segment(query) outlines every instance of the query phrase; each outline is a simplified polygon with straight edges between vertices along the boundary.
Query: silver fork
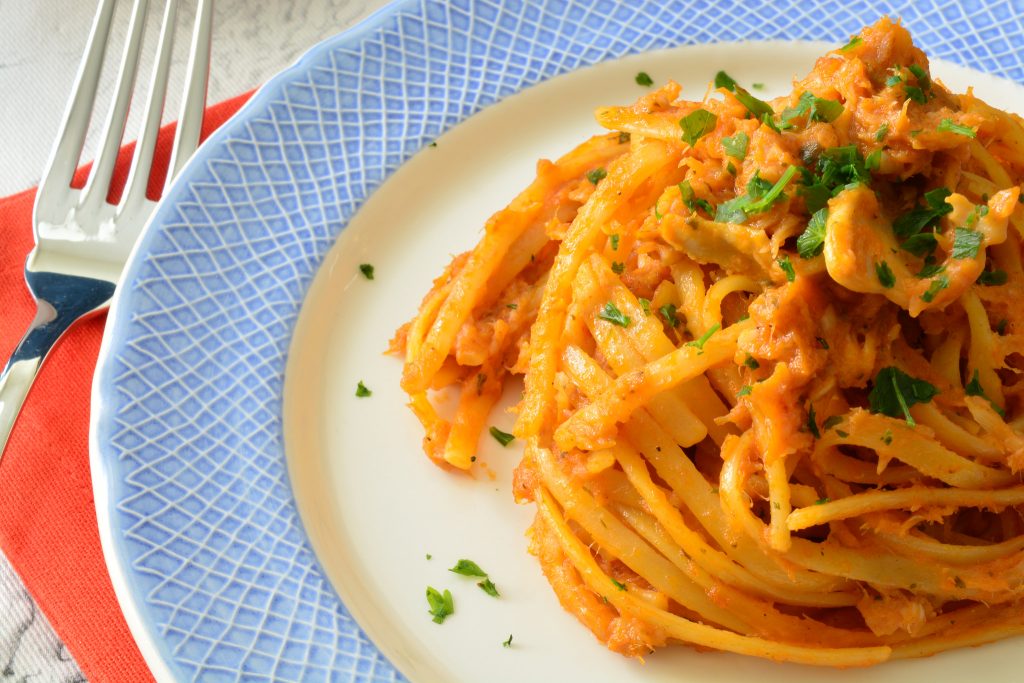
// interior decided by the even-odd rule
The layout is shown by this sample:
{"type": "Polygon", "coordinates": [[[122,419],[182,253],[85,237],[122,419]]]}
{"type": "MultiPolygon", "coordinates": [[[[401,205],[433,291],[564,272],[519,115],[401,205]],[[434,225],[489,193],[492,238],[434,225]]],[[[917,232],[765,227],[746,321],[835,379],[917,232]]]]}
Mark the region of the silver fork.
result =
{"type": "MultiPolygon", "coordinates": [[[[163,110],[174,39],[178,0],[166,0],[148,95],[125,188],[117,205],[106,202],[112,175],[122,139],[134,87],[149,0],[134,0],[112,104],[103,127],[99,152],[83,189],[70,188],[91,118],[117,0],[101,0],[54,148],[36,196],[33,221],[36,245],[26,258],[25,281],[37,304],[37,314],[0,375],[0,453],[1,457],[20,409],[48,352],[75,322],[108,306],[130,251],[156,202],[145,197],[163,110]]],[[[183,98],[164,191],[198,145],[208,77],[213,0],[198,0],[183,98]]]]}

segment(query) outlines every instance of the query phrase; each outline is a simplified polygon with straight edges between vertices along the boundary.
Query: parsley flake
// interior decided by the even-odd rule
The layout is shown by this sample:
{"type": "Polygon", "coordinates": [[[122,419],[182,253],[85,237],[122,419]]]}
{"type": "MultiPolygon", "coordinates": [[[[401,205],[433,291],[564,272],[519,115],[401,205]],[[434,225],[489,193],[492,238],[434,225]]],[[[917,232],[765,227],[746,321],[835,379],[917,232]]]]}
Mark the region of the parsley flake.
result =
{"type": "Polygon", "coordinates": [[[355,395],[357,397],[369,397],[372,395],[372,391],[366,387],[364,383],[360,380],[357,384],[355,395]]]}
{"type": "Polygon", "coordinates": [[[795,280],[796,276],[795,270],[788,255],[784,255],[776,260],[778,264],[785,274],[787,281],[792,282],[795,280]]]}
{"type": "Polygon", "coordinates": [[[659,312],[663,319],[672,327],[676,327],[679,325],[679,321],[677,317],[677,309],[675,305],[671,303],[667,303],[659,308],[659,312]]]}
{"type": "Polygon", "coordinates": [[[824,497],[819,499],[814,502],[814,505],[822,505],[830,502],[832,500],[828,497],[824,497]]]}
{"type": "Polygon", "coordinates": [[[874,140],[880,142],[886,137],[889,131],[889,125],[887,122],[882,124],[879,128],[874,134],[874,140]]]}
{"type": "Polygon", "coordinates": [[[997,404],[986,395],[980,381],[979,370],[975,369],[971,379],[965,387],[965,394],[968,396],[977,396],[986,399],[992,407],[1000,416],[1005,418],[1005,411],[997,404]]]}
{"type": "Polygon", "coordinates": [[[895,275],[886,261],[882,260],[875,265],[876,274],[880,283],[884,287],[882,288],[890,289],[894,287],[896,283],[895,275]]]}
{"type": "Polygon", "coordinates": [[[824,246],[828,213],[827,208],[821,208],[812,215],[804,231],[797,239],[797,249],[801,258],[810,259],[822,253],[824,246]]]}
{"type": "Polygon", "coordinates": [[[749,385],[744,385],[737,393],[737,398],[750,395],[752,391],[752,387],[749,385]]]}
{"type": "Polygon", "coordinates": [[[972,139],[976,138],[976,131],[971,127],[959,124],[949,118],[944,118],[937,127],[937,131],[942,132],[949,132],[961,135],[972,139]]]}
{"type": "Polygon", "coordinates": [[[624,144],[630,142],[631,138],[631,134],[628,132],[619,132],[617,140],[619,144],[624,144]]]}
{"type": "Polygon", "coordinates": [[[818,97],[809,91],[805,91],[801,94],[796,107],[788,108],[781,113],[779,127],[784,130],[795,127],[795,120],[806,115],[808,123],[814,121],[831,123],[843,113],[844,107],[840,102],[818,97]]]}
{"type": "Polygon", "coordinates": [[[758,361],[748,353],[744,363],[745,366],[753,370],[759,369],[760,365],[758,361]]]}
{"type": "Polygon", "coordinates": [[[652,78],[648,73],[642,71],[637,73],[635,77],[635,82],[639,85],[644,87],[648,87],[652,86],[654,82],[652,78]]]}
{"type": "Polygon", "coordinates": [[[513,635],[511,634],[510,634],[507,640],[503,641],[502,645],[506,648],[511,648],[512,646],[513,635]]]}
{"type": "Polygon", "coordinates": [[[852,36],[849,42],[840,48],[840,51],[845,52],[850,50],[859,45],[863,43],[863,39],[859,36],[852,36]]]}
{"type": "Polygon", "coordinates": [[[628,327],[631,322],[631,318],[623,313],[613,302],[607,302],[598,315],[599,318],[621,327],[628,327]]]}
{"type": "Polygon", "coordinates": [[[744,131],[740,131],[729,137],[723,137],[721,141],[724,152],[728,155],[739,160],[744,159],[747,153],[749,144],[749,137],[744,131]]]}
{"type": "Polygon", "coordinates": [[[612,250],[618,250],[619,245],[620,241],[620,234],[616,233],[609,236],[610,243],[612,250]]]}
{"type": "MultiPolygon", "coordinates": [[[[742,87],[724,71],[719,71],[716,75],[714,83],[716,88],[724,88],[732,93],[737,100],[756,118],[763,120],[770,126],[774,126],[773,116],[774,112],[769,104],[755,97],[742,87]]],[[[760,89],[755,83],[755,89],[760,89]]]]}
{"type": "Polygon", "coordinates": [[[810,403],[807,421],[807,426],[812,435],[817,439],[821,439],[821,434],[816,421],[816,416],[813,404],[810,403]]]}
{"type": "Polygon", "coordinates": [[[486,577],[489,575],[484,571],[473,561],[466,559],[460,559],[449,571],[463,576],[480,577],[486,577]]]}
{"type": "Polygon", "coordinates": [[[679,124],[683,132],[682,139],[692,147],[698,140],[714,130],[717,123],[717,117],[709,111],[702,109],[697,109],[681,119],[679,124]]]}
{"type": "Polygon", "coordinates": [[[586,173],[587,180],[591,183],[595,185],[601,180],[607,176],[607,171],[603,167],[599,167],[599,168],[591,170],[586,173]]]}
{"type": "Polygon", "coordinates": [[[489,578],[485,578],[484,580],[477,583],[477,586],[486,593],[491,596],[496,598],[501,596],[500,595],[495,585],[489,578]]]}
{"type": "Polygon", "coordinates": [[[614,262],[614,260],[611,264],[611,270],[616,274],[622,274],[625,269],[625,264],[621,262],[614,262]]]}
{"type": "Polygon", "coordinates": [[[721,328],[721,325],[716,323],[703,334],[700,338],[686,343],[686,346],[692,346],[698,348],[702,352],[704,346],[711,336],[721,328]]]}
{"type": "Polygon", "coordinates": [[[996,270],[984,270],[976,280],[977,284],[985,286],[999,286],[1005,284],[1009,280],[1006,271],[999,269],[996,270]]]}
{"type": "Polygon", "coordinates": [[[983,240],[983,234],[978,231],[965,228],[957,227],[954,232],[954,241],[952,254],[953,259],[972,259],[977,256],[983,240]]]}
{"type": "Polygon", "coordinates": [[[515,439],[515,435],[503,431],[492,425],[489,429],[489,434],[504,447],[505,447],[515,439]]]}
{"type": "Polygon", "coordinates": [[[904,417],[907,423],[912,426],[917,425],[909,411],[910,406],[920,403],[927,403],[940,392],[935,386],[926,381],[912,377],[896,367],[888,366],[879,371],[874,380],[874,385],[868,397],[871,412],[884,414],[895,418],[904,417]]]}
{"type": "Polygon", "coordinates": [[[845,418],[841,415],[832,415],[825,420],[822,425],[822,429],[828,430],[842,423],[845,418]]]}
{"type": "Polygon", "coordinates": [[[359,265],[359,269],[363,276],[368,280],[374,280],[374,266],[368,263],[364,263],[359,265]]]}
{"type": "Polygon", "coordinates": [[[931,284],[926,292],[921,296],[922,300],[928,303],[932,302],[939,292],[949,287],[949,279],[944,275],[939,275],[933,279],[931,284]]]}
{"type": "Polygon", "coordinates": [[[617,589],[621,591],[625,591],[627,590],[627,586],[623,583],[620,582],[615,579],[610,577],[612,582],[616,587],[617,589]]]}
{"type": "Polygon", "coordinates": [[[639,296],[638,301],[645,315],[650,315],[651,311],[651,301],[648,299],[639,296]]]}
{"type": "Polygon", "coordinates": [[[893,229],[898,238],[906,238],[917,234],[926,228],[931,227],[938,219],[952,211],[953,207],[945,201],[952,194],[950,190],[944,187],[939,187],[924,193],[925,206],[919,206],[900,216],[893,223],[893,229]]]}
{"type": "Polygon", "coordinates": [[[429,612],[433,617],[433,621],[438,624],[443,623],[446,617],[454,613],[454,603],[450,591],[446,589],[443,594],[432,587],[428,586],[426,590],[426,598],[430,608],[429,612]]]}

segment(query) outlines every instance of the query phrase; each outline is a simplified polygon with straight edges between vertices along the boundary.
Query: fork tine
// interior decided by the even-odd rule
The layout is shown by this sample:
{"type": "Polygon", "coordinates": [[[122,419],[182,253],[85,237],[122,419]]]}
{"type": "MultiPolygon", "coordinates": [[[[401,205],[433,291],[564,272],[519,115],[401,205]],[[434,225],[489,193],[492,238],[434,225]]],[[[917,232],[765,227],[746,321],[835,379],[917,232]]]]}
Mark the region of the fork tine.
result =
{"type": "Polygon", "coordinates": [[[122,140],[135,82],[135,77],[139,60],[141,41],[144,31],[149,0],[135,0],[132,10],[129,32],[122,56],[113,103],[109,111],[104,126],[100,151],[94,163],[80,201],[80,205],[84,211],[97,210],[105,202],[110,186],[112,175],[122,140]]]}
{"type": "Polygon", "coordinates": [[[178,0],[168,0],[165,6],[163,21],[146,104],[137,144],[119,208],[119,212],[131,212],[137,209],[145,198],[166,95],[168,76],[173,48],[178,0]]]}
{"type": "Polygon", "coordinates": [[[86,47],[64,115],[59,132],[41,181],[36,200],[36,211],[40,218],[49,222],[61,221],[70,207],[70,186],[87,134],[105,54],[114,10],[117,0],[101,0],[89,36],[86,47]]]}
{"type": "Polygon", "coordinates": [[[213,0],[199,0],[197,8],[184,93],[167,175],[164,187],[165,192],[184,164],[192,155],[198,146],[205,104],[209,71],[213,4],[213,0]]]}

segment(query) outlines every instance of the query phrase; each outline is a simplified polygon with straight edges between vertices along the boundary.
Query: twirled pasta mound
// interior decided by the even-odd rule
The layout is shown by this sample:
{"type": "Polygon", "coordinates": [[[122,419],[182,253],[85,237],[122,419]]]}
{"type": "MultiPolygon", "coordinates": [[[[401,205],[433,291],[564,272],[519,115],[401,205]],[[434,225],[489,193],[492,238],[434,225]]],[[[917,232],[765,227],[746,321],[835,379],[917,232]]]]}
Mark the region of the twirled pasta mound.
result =
{"type": "Polygon", "coordinates": [[[831,666],[865,665],[996,640],[1024,631],[1024,404],[1024,273],[1022,269],[1024,134],[1020,118],[994,109],[969,93],[955,96],[930,78],[928,59],[899,24],[885,18],[819,61],[787,97],[765,103],[722,72],[704,102],[685,101],[671,82],[628,107],[601,108],[596,119],[612,133],[587,140],[556,162],[540,161],[535,181],[489,222],[478,246],[453,260],[391,346],[406,358],[402,384],[427,432],[424,449],[440,464],[468,470],[491,409],[511,375],[526,375],[516,430],[526,453],[516,472],[516,498],[537,504],[531,547],[562,604],[611,649],[637,657],[671,641],[775,659],[831,666]],[[454,420],[441,420],[427,394],[450,386],[462,389],[454,420]]]}

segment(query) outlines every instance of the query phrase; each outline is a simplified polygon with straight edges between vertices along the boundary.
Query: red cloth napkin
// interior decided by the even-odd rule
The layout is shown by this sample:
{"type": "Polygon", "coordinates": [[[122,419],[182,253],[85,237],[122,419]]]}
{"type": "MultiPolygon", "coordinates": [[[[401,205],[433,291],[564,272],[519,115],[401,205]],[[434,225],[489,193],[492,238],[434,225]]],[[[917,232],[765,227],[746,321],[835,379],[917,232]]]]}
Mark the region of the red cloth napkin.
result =
{"type": "MultiPolygon", "coordinates": [[[[151,675],[129,631],[114,594],[101,551],[89,465],[88,438],[91,382],[106,316],[97,316],[74,327],[50,356],[26,402],[0,463],[0,546],[91,683],[151,681],[151,675]]],[[[4,363],[32,318],[36,308],[23,283],[24,259],[33,245],[31,216],[35,189],[0,200],[0,295],[4,304],[0,320],[0,364],[4,363]]],[[[203,129],[204,138],[240,108],[251,92],[207,108],[203,129]]],[[[174,132],[173,124],[162,129],[156,151],[151,188],[161,188],[174,132]]],[[[111,196],[119,194],[127,172],[133,144],[122,148],[111,196]]],[[[76,178],[76,185],[83,183],[88,168],[82,168],[76,178]]]]}

